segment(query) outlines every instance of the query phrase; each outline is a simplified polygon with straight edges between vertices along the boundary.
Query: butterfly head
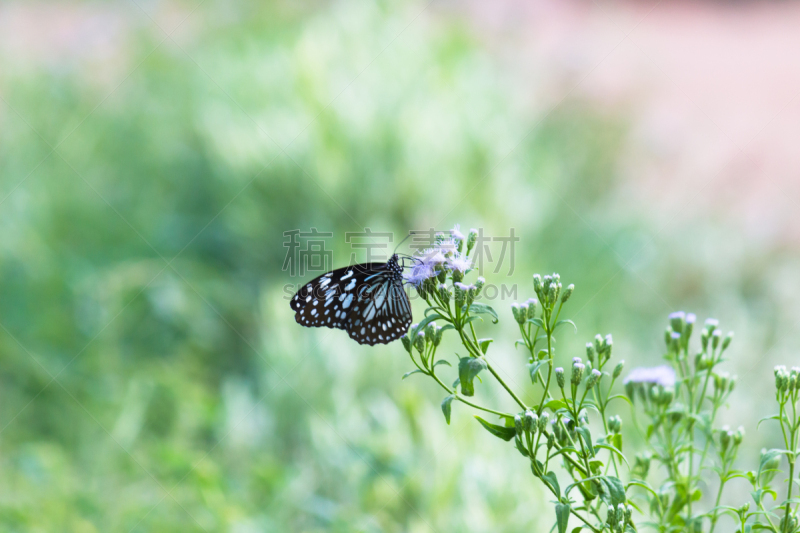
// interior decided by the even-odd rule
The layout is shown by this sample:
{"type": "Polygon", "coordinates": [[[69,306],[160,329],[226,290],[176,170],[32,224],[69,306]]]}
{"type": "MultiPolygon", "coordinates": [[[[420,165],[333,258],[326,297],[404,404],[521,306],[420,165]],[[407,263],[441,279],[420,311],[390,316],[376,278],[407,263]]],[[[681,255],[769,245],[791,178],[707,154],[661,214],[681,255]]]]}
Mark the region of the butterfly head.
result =
{"type": "Polygon", "coordinates": [[[399,259],[398,254],[394,253],[387,262],[387,268],[391,271],[396,274],[402,274],[403,270],[403,266],[399,263],[399,259]]]}

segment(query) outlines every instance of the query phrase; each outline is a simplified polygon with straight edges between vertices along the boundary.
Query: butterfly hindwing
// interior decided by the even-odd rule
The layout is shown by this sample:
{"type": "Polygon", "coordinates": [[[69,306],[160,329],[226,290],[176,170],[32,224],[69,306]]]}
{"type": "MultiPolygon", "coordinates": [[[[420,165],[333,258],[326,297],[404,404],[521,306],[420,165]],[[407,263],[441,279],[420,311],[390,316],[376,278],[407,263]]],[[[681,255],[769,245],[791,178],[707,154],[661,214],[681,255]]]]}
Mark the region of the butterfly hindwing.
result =
{"type": "Polygon", "coordinates": [[[360,344],[386,344],[400,338],[408,329],[412,320],[410,304],[408,297],[403,288],[402,282],[395,279],[389,278],[379,284],[364,290],[358,301],[358,305],[348,317],[346,328],[350,336],[360,344]]]}

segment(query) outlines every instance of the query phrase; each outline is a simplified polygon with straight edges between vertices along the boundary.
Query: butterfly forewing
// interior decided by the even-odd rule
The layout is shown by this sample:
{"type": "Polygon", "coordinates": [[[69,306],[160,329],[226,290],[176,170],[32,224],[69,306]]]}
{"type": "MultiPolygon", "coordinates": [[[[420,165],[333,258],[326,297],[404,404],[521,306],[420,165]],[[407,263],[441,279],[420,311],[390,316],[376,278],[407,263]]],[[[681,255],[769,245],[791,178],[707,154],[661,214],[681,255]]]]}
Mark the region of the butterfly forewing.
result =
{"type": "Polygon", "coordinates": [[[402,272],[394,257],[387,263],[368,263],[341,268],[327,273],[313,280],[300,289],[291,301],[297,323],[309,327],[327,327],[347,330],[351,338],[362,344],[388,343],[398,338],[407,331],[412,319],[410,304],[402,284],[402,272]]]}

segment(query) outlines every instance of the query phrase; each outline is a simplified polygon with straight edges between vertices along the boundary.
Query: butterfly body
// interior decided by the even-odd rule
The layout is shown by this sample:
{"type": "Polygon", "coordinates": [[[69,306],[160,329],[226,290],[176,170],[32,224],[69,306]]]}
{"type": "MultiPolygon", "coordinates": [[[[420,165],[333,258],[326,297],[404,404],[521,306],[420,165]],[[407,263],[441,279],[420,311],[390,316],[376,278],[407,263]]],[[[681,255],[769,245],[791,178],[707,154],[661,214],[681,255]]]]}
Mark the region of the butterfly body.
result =
{"type": "Polygon", "coordinates": [[[399,338],[407,331],[412,319],[410,302],[403,288],[403,268],[399,263],[397,255],[393,255],[386,263],[375,262],[349,266],[331,271],[309,282],[297,292],[290,302],[297,322],[305,327],[326,327],[346,330],[353,339],[360,344],[386,344],[399,338]]]}

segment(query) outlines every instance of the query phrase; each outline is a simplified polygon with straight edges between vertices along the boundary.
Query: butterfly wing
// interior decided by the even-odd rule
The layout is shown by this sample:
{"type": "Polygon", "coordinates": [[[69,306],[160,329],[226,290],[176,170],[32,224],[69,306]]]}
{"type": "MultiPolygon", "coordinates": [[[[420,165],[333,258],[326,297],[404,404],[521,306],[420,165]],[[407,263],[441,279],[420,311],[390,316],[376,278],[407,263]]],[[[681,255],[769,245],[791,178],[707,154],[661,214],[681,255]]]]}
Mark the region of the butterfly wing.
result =
{"type": "Polygon", "coordinates": [[[301,288],[291,300],[290,304],[295,313],[296,322],[307,327],[326,327],[347,330],[350,336],[360,344],[385,344],[398,338],[407,331],[412,319],[410,303],[402,285],[401,277],[387,268],[385,263],[365,263],[335,270],[318,277],[301,288]]]}
{"type": "Polygon", "coordinates": [[[410,303],[401,281],[388,273],[380,279],[375,278],[365,283],[364,289],[360,291],[357,305],[347,318],[346,328],[351,338],[360,344],[386,344],[400,338],[408,329],[412,320],[410,303]],[[377,280],[377,283],[369,283],[377,280]]]}
{"type": "Polygon", "coordinates": [[[309,282],[297,292],[290,302],[291,307],[295,312],[296,322],[307,327],[326,327],[340,329],[345,329],[346,319],[355,307],[357,290],[365,284],[365,279],[382,268],[383,263],[366,263],[340,268],[324,274],[309,282]]]}

